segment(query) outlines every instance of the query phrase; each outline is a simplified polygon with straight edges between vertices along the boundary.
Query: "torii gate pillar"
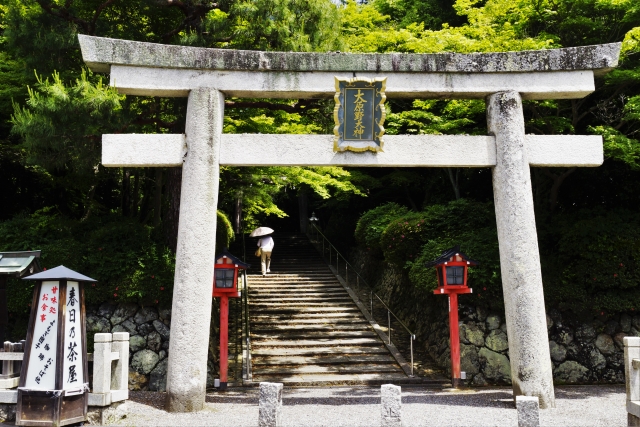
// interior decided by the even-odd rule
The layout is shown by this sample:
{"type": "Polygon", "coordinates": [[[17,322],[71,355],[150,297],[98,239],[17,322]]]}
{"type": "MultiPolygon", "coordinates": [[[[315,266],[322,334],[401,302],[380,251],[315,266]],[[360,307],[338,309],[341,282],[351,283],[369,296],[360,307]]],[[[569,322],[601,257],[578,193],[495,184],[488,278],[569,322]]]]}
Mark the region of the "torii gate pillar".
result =
{"type": "Polygon", "coordinates": [[[167,374],[167,410],[171,412],[190,412],[204,409],[206,390],[208,345],[202,345],[209,342],[209,330],[212,300],[211,293],[215,259],[216,216],[219,182],[219,165],[220,145],[223,123],[224,95],[217,90],[206,88],[197,88],[189,92],[185,132],[188,153],[184,160],[182,179],[172,314],[171,336],[169,351],[170,357],[167,374]]]}
{"type": "Polygon", "coordinates": [[[496,164],[493,170],[493,186],[502,279],[514,399],[516,395],[538,396],[541,408],[555,407],[552,369],[546,324],[545,308],[529,164],[525,147],[525,131],[521,95],[513,91],[494,93],[487,97],[487,118],[489,134],[495,136],[496,146],[496,164]]]}

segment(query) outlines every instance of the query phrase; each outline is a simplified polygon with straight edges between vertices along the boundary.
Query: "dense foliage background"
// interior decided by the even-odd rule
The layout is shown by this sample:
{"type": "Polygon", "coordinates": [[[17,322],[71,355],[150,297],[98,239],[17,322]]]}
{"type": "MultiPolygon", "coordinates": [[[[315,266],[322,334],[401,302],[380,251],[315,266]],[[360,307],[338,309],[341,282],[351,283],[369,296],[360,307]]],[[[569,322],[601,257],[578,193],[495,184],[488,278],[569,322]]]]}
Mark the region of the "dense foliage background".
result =
{"type": "MultiPolygon", "coordinates": [[[[170,304],[181,180],[180,168],[105,168],[100,165],[100,140],[102,133],[183,133],[186,100],[124,96],[106,85],[107,78],[87,70],[80,57],[77,33],[153,42],[223,48],[295,51],[402,52],[476,52],[555,48],[622,41],[622,61],[618,68],[596,82],[596,92],[580,100],[525,101],[526,132],[538,134],[603,134],[606,160],[600,168],[531,168],[547,302],[577,311],[626,312],[640,306],[638,225],[640,221],[640,6],[636,0],[370,0],[366,2],[318,0],[180,0],[129,0],[4,0],[0,10],[0,250],[42,249],[45,268],[64,264],[100,281],[88,294],[90,304],[106,300],[170,304]]],[[[471,275],[479,303],[501,304],[501,289],[490,170],[453,168],[376,169],[223,167],[221,172],[218,232],[225,247],[235,235],[260,224],[295,230],[314,209],[325,232],[344,250],[357,243],[385,261],[405,269],[411,285],[427,290],[434,286],[434,276],[421,265],[457,242],[468,255],[482,263],[471,275]]],[[[230,99],[226,100],[225,133],[332,133],[332,102],[327,100],[230,99]]],[[[483,100],[390,100],[387,105],[388,134],[487,134],[483,100]]],[[[9,300],[15,340],[23,334],[22,318],[28,307],[28,284],[11,282],[9,300]]]]}

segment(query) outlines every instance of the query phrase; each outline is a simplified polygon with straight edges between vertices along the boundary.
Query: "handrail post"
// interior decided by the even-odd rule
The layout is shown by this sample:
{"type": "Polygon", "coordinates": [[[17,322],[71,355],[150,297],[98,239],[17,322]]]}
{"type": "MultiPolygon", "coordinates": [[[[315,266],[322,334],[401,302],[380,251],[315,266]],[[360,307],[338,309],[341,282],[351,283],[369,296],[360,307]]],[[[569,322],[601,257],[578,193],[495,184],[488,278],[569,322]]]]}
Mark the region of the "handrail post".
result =
{"type": "Polygon", "coordinates": [[[118,352],[119,357],[111,374],[111,389],[113,390],[126,391],[127,395],[124,399],[128,399],[128,385],[129,363],[129,332],[114,332],[112,335],[112,339],[111,350],[114,352],[118,352]]]}
{"type": "Polygon", "coordinates": [[[347,286],[349,285],[348,276],[348,264],[345,263],[345,273],[347,286]]]}
{"type": "Polygon", "coordinates": [[[389,308],[388,310],[388,332],[389,344],[391,344],[391,316],[389,308]]]}
{"type": "Polygon", "coordinates": [[[411,361],[411,376],[415,375],[414,374],[414,365],[413,346],[413,340],[415,340],[415,336],[414,334],[410,334],[410,343],[411,361]]]}
{"type": "Polygon", "coordinates": [[[94,347],[93,370],[93,394],[110,394],[111,388],[111,382],[112,378],[111,365],[112,333],[96,333],[94,336],[94,347]]]}

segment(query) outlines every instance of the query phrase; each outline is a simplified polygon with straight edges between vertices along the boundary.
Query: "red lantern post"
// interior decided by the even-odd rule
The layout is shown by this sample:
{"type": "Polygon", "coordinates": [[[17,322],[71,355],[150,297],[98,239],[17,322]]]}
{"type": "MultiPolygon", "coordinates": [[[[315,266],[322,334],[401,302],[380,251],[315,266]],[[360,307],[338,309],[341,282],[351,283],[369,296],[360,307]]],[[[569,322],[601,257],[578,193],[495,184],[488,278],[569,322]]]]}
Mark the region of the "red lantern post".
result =
{"type": "Polygon", "coordinates": [[[220,347],[220,383],[219,390],[225,390],[227,386],[228,356],[228,327],[229,305],[229,298],[235,298],[240,297],[240,292],[237,285],[238,281],[238,273],[239,269],[246,269],[251,266],[245,263],[231,254],[225,249],[221,254],[216,257],[216,261],[214,269],[213,297],[220,297],[220,337],[219,341],[220,347]]]}
{"type": "Polygon", "coordinates": [[[458,295],[472,293],[472,289],[467,286],[467,270],[470,265],[478,265],[478,263],[468,258],[464,253],[460,252],[459,246],[447,250],[436,260],[427,264],[426,267],[435,267],[437,273],[438,287],[433,293],[448,295],[449,301],[449,314],[450,340],[452,371],[452,383],[453,387],[457,388],[463,385],[460,364],[460,347],[459,330],[458,307],[458,295]]]}

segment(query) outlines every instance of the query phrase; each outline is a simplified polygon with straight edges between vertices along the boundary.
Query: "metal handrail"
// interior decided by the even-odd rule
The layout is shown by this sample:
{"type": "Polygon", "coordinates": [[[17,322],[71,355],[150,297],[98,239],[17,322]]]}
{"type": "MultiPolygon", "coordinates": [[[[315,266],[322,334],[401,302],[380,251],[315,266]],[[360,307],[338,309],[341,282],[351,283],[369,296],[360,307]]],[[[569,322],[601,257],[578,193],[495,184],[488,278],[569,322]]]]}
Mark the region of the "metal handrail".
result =
{"type": "Polygon", "coordinates": [[[247,381],[252,381],[251,352],[250,330],[249,315],[249,305],[248,290],[247,273],[245,269],[243,272],[243,298],[242,296],[243,303],[243,318],[245,333],[246,348],[246,352],[247,353],[243,352],[243,359],[244,365],[245,377],[247,381]]]}
{"type": "MultiPolygon", "coordinates": [[[[369,285],[359,272],[347,260],[318,228],[315,223],[310,222],[310,225],[316,230],[316,243],[318,239],[318,235],[322,237],[322,256],[325,257],[325,239],[327,243],[329,252],[329,265],[332,265],[331,249],[333,248],[335,252],[336,272],[339,277],[339,258],[342,257],[345,267],[345,280],[348,289],[349,285],[349,266],[356,275],[356,287],[360,288],[360,280],[369,288],[370,296],[370,308],[369,313],[372,319],[374,318],[373,311],[373,297],[376,297],[388,312],[388,344],[391,345],[391,315],[395,318],[410,335],[411,370],[411,376],[413,376],[414,361],[413,352],[413,342],[415,339],[415,334],[409,329],[377,294],[373,292],[373,287],[369,285]]],[[[313,242],[309,234],[309,239],[313,242]]]]}

